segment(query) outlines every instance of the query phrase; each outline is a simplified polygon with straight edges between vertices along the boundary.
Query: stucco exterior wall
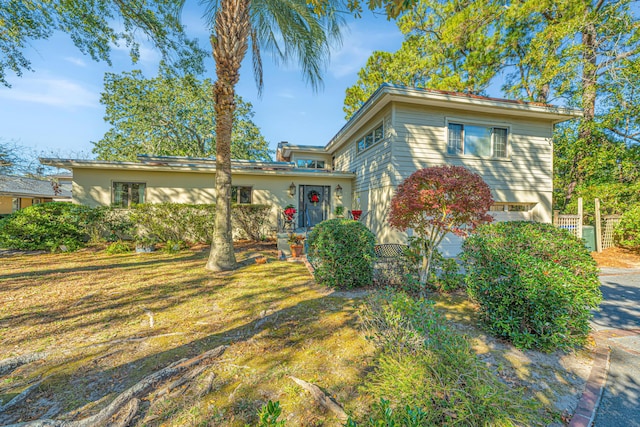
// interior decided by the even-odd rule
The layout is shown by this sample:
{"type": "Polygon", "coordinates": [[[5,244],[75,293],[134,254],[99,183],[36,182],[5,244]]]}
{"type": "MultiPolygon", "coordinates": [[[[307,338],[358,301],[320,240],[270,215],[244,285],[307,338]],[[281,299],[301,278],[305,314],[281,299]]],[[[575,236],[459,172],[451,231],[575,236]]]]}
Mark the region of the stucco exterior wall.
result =
{"type": "Polygon", "coordinates": [[[11,214],[12,212],[12,199],[14,199],[10,196],[0,196],[0,214],[11,214]]]}
{"type": "MultiPolygon", "coordinates": [[[[202,172],[153,171],[145,170],[139,171],[90,168],[75,168],[74,172],[73,187],[73,202],[93,207],[110,205],[112,201],[112,182],[137,182],[146,184],[145,201],[149,203],[175,202],[180,203],[205,204],[215,202],[215,174],[202,172]]],[[[288,204],[298,207],[298,193],[300,185],[311,185],[330,186],[330,213],[339,205],[351,206],[352,179],[332,177],[328,175],[309,173],[303,173],[296,175],[279,175],[266,171],[258,175],[234,173],[232,177],[232,186],[252,186],[252,204],[272,204],[271,222],[275,229],[279,212],[288,204]],[[289,196],[289,187],[293,181],[297,189],[295,197],[289,196]],[[334,190],[338,184],[343,188],[343,195],[339,198],[334,190]]]]}

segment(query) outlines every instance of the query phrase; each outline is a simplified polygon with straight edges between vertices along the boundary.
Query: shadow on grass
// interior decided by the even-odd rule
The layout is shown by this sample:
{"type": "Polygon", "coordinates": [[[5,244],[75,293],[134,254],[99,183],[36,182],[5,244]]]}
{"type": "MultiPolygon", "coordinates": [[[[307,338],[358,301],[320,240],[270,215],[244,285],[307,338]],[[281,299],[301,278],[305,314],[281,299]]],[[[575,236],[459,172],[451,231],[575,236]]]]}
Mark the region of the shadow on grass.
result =
{"type": "MultiPolygon", "coordinates": [[[[75,296],[58,307],[54,302],[38,304],[20,313],[10,313],[0,317],[1,324],[30,326],[34,330],[25,339],[43,339],[55,332],[57,340],[80,329],[94,327],[99,330],[89,330],[70,354],[63,352],[44,364],[19,373],[23,375],[40,375],[48,377],[33,394],[32,401],[39,404],[24,405],[0,417],[0,423],[39,418],[60,404],[59,413],[80,409],[90,402],[104,399],[104,405],[117,393],[121,392],[149,374],[179,359],[194,356],[222,344],[232,344],[234,348],[248,346],[258,334],[272,346],[262,358],[260,369],[279,371],[283,376],[289,364],[301,362],[295,352],[309,343],[309,338],[322,339],[330,336],[335,330],[317,321],[325,315],[345,310],[345,299],[322,295],[307,278],[303,267],[284,263],[274,263],[257,267],[247,265],[239,270],[219,275],[207,273],[196,278],[183,273],[201,262],[206,254],[195,254],[173,260],[146,260],[139,263],[124,262],[125,268],[110,266],[104,268],[118,270],[143,265],[148,270],[135,289],[120,289],[118,284],[103,285],[92,294],[75,296]],[[130,360],[130,356],[149,342],[132,345],[126,339],[184,332],[188,341],[175,345],[172,337],[165,338],[167,349],[130,360]],[[146,319],[142,307],[154,312],[158,320],[155,329],[143,328],[132,332],[120,331],[115,337],[109,334],[110,324],[131,324],[146,319]],[[188,302],[203,297],[210,311],[200,314],[187,312],[200,308],[188,306],[188,302]],[[255,285],[258,280],[269,276],[275,278],[271,289],[255,285]],[[170,273],[157,267],[169,264],[179,265],[185,269],[170,273]],[[104,359],[115,353],[127,359],[115,359],[113,365],[105,367],[104,359]],[[184,310],[184,320],[175,317],[167,324],[165,319],[169,312],[177,313],[184,310]],[[53,332],[46,327],[52,324],[58,325],[53,332]],[[190,340],[189,335],[206,335],[190,340]],[[188,328],[201,323],[194,331],[188,328]]],[[[53,279],[76,273],[77,269],[44,270],[53,279]]],[[[356,321],[354,312],[348,312],[339,325],[354,327],[356,321]]],[[[0,387],[0,397],[6,402],[15,392],[8,387],[0,387]]],[[[22,342],[8,336],[3,342],[16,346],[22,342]]],[[[331,371],[330,363],[324,361],[318,369],[331,371]]],[[[81,271],[101,271],[85,267],[81,271]]]]}

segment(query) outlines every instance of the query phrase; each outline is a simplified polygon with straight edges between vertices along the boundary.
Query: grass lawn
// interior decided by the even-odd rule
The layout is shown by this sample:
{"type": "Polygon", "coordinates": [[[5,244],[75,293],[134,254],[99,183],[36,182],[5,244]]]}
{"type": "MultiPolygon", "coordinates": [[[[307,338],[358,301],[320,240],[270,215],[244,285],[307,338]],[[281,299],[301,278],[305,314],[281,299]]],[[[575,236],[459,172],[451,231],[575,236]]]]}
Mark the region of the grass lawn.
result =
{"type": "Polygon", "coordinates": [[[136,425],[242,425],[256,422],[256,411],[269,400],[279,400],[291,425],[341,425],[315,406],[309,394],[291,380],[290,375],[315,384],[344,404],[346,410],[357,413],[360,399],[357,391],[373,349],[356,328],[356,314],[352,299],[315,285],[303,264],[276,261],[273,247],[252,248],[237,253],[242,267],[232,273],[214,274],[204,269],[208,250],[186,251],[176,254],[161,253],[112,255],[90,249],[68,254],[13,255],[3,258],[0,273],[0,361],[26,354],[45,352],[47,357],[21,367],[3,378],[0,373],[0,407],[37,380],[44,380],[29,396],[27,404],[18,405],[0,416],[0,424],[43,417],[60,419],[65,414],[76,419],[90,415],[145,376],[182,358],[194,356],[222,344],[229,345],[223,356],[199,376],[214,378],[210,392],[201,397],[180,390],[144,401],[146,415],[136,425]],[[258,253],[268,255],[269,263],[260,266],[249,259],[258,253]]]}
{"type": "MultiPolygon", "coordinates": [[[[374,349],[358,326],[357,307],[362,292],[333,292],[316,284],[303,264],[277,261],[274,246],[239,246],[236,256],[242,267],[232,272],[215,274],[204,270],[208,249],[189,250],[174,254],[163,253],[110,255],[92,248],[69,254],[13,254],[0,259],[0,425],[41,418],[82,419],[99,411],[126,389],[151,374],[180,359],[193,357],[223,344],[228,346],[223,355],[195,376],[192,383],[154,392],[142,402],[135,426],[210,425],[232,426],[257,425],[257,410],[269,400],[280,401],[288,426],[335,426],[343,424],[315,404],[310,394],[291,380],[290,375],[317,385],[341,404],[349,414],[361,415],[371,403],[360,389],[374,358],[374,349]],[[3,374],[2,362],[22,355],[33,355],[36,360],[3,374]],[[32,390],[24,401],[3,412],[3,406],[32,385],[32,390]],[[256,264],[252,259],[260,253],[270,258],[268,264],[256,264]]],[[[520,351],[485,335],[475,327],[475,309],[461,296],[437,297],[436,308],[443,311],[453,327],[470,336],[477,354],[504,382],[545,405],[541,420],[560,419],[561,405],[575,404],[589,372],[589,357],[578,354],[544,354],[520,351]]]]}

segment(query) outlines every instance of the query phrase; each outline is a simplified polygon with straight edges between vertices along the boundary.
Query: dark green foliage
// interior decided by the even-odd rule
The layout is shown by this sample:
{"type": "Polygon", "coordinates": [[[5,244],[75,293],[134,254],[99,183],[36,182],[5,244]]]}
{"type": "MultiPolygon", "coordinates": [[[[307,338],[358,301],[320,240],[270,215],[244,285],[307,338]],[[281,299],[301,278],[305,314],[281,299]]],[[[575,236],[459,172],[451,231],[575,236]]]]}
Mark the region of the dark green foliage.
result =
{"type": "Polygon", "coordinates": [[[131,211],[130,216],[131,221],[136,225],[138,236],[153,236],[158,242],[177,241],[182,241],[190,243],[211,242],[214,228],[215,205],[207,204],[200,204],[196,205],[175,203],[164,203],[152,204],[136,204],[131,211]]]}
{"type": "Polygon", "coordinates": [[[95,242],[100,241],[115,242],[121,240],[131,240],[135,234],[135,225],[131,220],[129,210],[113,207],[100,206],[92,209],[88,211],[83,227],[86,233],[90,236],[90,240],[95,242]]]}
{"type": "Polygon", "coordinates": [[[534,405],[526,403],[520,394],[510,390],[476,357],[467,338],[449,328],[445,320],[434,311],[432,302],[422,299],[414,299],[401,292],[383,291],[371,295],[361,310],[361,318],[367,334],[378,349],[373,371],[367,376],[364,389],[377,403],[373,405],[366,420],[350,421],[350,426],[367,426],[496,425],[532,424],[534,405]]]}
{"type": "Polygon", "coordinates": [[[253,241],[260,241],[265,240],[268,231],[269,219],[269,215],[271,211],[271,205],[255,204],[237,204],[232,207],[232,224],[244,234],[249,239],[253,241]]]}
{"type": "Polygon", "coordinates": [[[6,218],[0,220],[0,247],[9,249],[30,250],[66,250],[73,251],[84,246],[87,237],[82,226],[91,208],[64,202],[51,202],[32,206],[18,211],[6,218]]]}
{"type": "Polygon", "coordinates": [[[634,206],[630,209],[623,213],[620,222],[615,226],[614,235],[616,245],[630,250],[640,251],[640,204],[634,206]]]}
{"type": "Polygon", "coordinates": [[[259,420],[258,427],[284,427],[286,422],[285,420],[280,420],[278,419],[282,413],[282,408],[277,400],[275,403],[270,400],[263,406],[258,413],[259,420]]]}
{"type": "Polygon", "coordinates": [[[566,231],[547,224],[528,222],[501,222],[482,227],[463,244],[467,289],[470,297],[479,303],[481,319],[492,334],[510,340],[519,348],[534,348],[549,351],[583,345],[589,332],[590,310],[597,307],[601,299],[597,265],[582,242],[566,231]]]}
{"type": "Polygon", "coordinates": [[[308,236],[308,256],[315,268],[314,276],[317,282],[328,286],[340,288],[352,288],[372,285],[373,276],[373,263],[375,259],[374,246],[376,237],[362,223],[352,220],[338,218],[324,221],[317,225],[308,236]]]}
{"type": "Polygon", "coordinates": [[[128,243],[121,240],[119,240],[110,244],[105,250],[108,254],[117,254],[128,253],[132,251],[131,245],[128,243]]]}

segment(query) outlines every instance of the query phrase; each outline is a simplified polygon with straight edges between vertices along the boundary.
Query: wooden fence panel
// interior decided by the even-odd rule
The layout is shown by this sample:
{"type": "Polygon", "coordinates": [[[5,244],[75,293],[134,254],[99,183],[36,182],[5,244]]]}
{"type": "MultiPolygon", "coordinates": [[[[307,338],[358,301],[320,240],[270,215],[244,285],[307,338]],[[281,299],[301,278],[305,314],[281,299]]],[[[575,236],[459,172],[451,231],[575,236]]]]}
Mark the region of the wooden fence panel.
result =
{"type": "Polygon", "coordinates": [[[606,215],[603,217],[604,225],[602,234],[602,248],[605,249],[614,246],[613,231],[616,225],[620,221],[621,215],[606,215]]]}
{"type": "Polygon", "coordinates": [[[567,230],[573,233],[577,237],[581,239],[582,228],[581,225],[582,218],[578,215],[555,215],[554,218],[554,223],[558,228],[562,228],[567,230]]]}

